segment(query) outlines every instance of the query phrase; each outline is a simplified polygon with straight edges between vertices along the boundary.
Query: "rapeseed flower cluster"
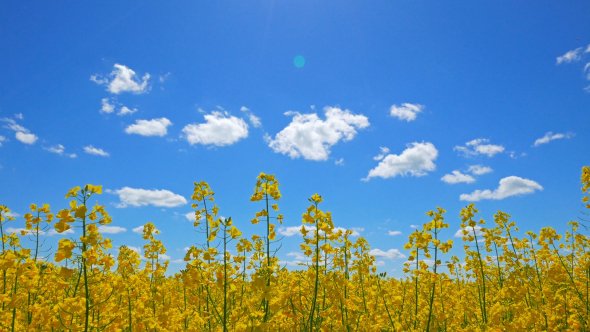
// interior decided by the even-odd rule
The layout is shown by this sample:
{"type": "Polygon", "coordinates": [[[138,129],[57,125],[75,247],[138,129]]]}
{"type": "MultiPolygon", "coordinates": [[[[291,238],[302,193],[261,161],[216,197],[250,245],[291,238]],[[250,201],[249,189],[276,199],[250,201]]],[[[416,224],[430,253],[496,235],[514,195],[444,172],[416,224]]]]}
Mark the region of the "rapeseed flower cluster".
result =
{"type": "MultiPolygon", "coordinates": [[[[264,204],[251,222],[264,224],[263,235],[243,236],[234,219],[219,217],[219,207],[213,205],[215,194],[206,182],[195,183],[192,206],[195,211],[194,228],[203,235],[185,254],[186,267],[178,273],[167,274],[169,261],[163,259],[166,249],[157,236],[159,232],[152,222],[143,226],[143,238],[146,242],[143,257],[126,246],[119,247],[117,258],[110,254],[111,241],[103,237],[98,226],[113,222],[104,206],[88,204],[90,197],[102,193],[101,186],[74,187],[66,195],[70,206],[54,215],[49,204],[31,205],[30,212],[24,215],[25,227],[20,233],[5,234],[5,224],[15,222],[8,207],[0,205],[0,234],[2,246],[0,256],[0,331],[349,331],[590,331],[590,237],[579,232],[585,228],[581,222],[570,222],[568,231],[560,235],[551,227],[543,228],[538,234],[528,231],[522,238],[511,216],[499,210],[494,216],[493,227],[487,227],[474,204],[467,205],[459,214],[465,258],[450,257],[453,241],[441,238],[441,230],[449,227],[441,207],[425,213],[432,219],[410,235],[404,248],[411,252],[404,266],[405,278],[398,279],[378,274],[368,241],[361,237],[351,240],[352,231],[335,228],[331,212],[321,210],[322,197],[316,193],[309,198],[310,205],[302,215],[302,253],[310,259],[298,269],[288,271],[276,257],[280,246],[275,229],[277,222],[282,224],[283,216],[279,213],[280,185],[274,176],[262,173],[257,179],[251,201],[264,204]],[[61,239],[49,262],[50,251],[44,247],[43,235],[52,228],[60,234],[76,227],[81,230],[81,237],[61,239]]],[[[582,168],[583,207],[590,209],[590,168],[582,168]]]]}

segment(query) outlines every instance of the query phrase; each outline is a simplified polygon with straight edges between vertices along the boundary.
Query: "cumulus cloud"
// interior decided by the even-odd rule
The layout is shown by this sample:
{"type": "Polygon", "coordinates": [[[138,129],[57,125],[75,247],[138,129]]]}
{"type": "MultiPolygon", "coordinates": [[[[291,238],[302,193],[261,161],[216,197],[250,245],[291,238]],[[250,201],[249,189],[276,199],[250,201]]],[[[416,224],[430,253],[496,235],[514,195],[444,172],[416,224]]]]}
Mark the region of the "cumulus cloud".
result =
{"type": "Polygon", "coordinates": [[[489,143],[489,139],[479,139],[475,139],[471,141],[467,142],[465,146],[455,146],[454,150],[458,151],[467,157],[469,156],[473,156],[477,155],[484,154],[490,157],[494,156],[495,154],[503,152],[505,149],[502,145],[484,144],[489,143]]]}
{"type": "Polygon", "coordinates": [[[500,180],[498,188],[493,191],[488,189],[484,190],[477,190],[470,194],[464,194],[460,195],[460,201],[479,201],[485,199],[489,199],[500,200],[511,196],[518,195],[530,194],[538,190],[543,190],[543,187],[536,182],[528,179],[524,179],[516,176],[510,176],[500,180]]]}
{"type": "Polygon", "coordinates": [[[473,236],[475,230],[475,235],[479,237],[484,235],[483,231],[482,231],[480,226],[477,225],[472,227],[470,226],[465,227],[465,230],[469,233],[466,235],[463,234],[463,229],[462,229],[457,230],[453,237],[460,238],[461,238],[465,236],[471,235],[473,236]]]}
{"type": "Polygon", "coordinates": [[[109,98],[103,98],[101,102],[102,102],[102,107],[99,113],[104,114],[108,114],[113,112],[115,108],[115,105],[110,103],[109,102],[109,98]]]}
{"type": "Polygon", "coordinates": [[[281,264],[285,264],[291,266],[297,266],[301,264],[306,264],[311,262],[311,259],[308,257],[299,252],[291,252],[287,253],[287,256],[292,257],[293,261],[288,261],[282,260],[278,263],[281,264]]]}
{"type": "Polygon", "coordinates": [[[189,221],[194,221],[196,220],[196,216],[194,211],[192,212],[190,212],[182,215],[189,221]]]}
{"type": "MultiPolygon", "coordinates": [[[[15,120],[8,118],[0,118],[0,121],[8,123],[3,127],[16,131],[15,138],[25,144],[33,145],[37,141],[38,137],[30,132],[29,130],[18,124],[17,124],[15,120]]],[[[1,145],[1,140],[0,143],[1,145]]]]}
{"type": "Polygon", "coordinates": [[[401,106],[392,105],[390,109],[390,115],[398,118],[402,120],[412,121],[416,119],[418,113],[422,112],[425,106],[418,104],[403,103],[401,106]]]}
{"type": "Polygon", "coordinates": [[[390,249],[387,251],[383,251],[379,249],[371,249],[369,253],[371,255],[377,258],[392,259],[406,258],[408,256],[406,256],[397,249],[390,249]]]}
{"type": "Polygon", "coordinates": [[[260,125],[262,125],[259,117],[255,116],[249,109],[244,106],[242,106],[241,109],[242,112],[246,112],[248,116],[250,122],[253,126],[257,128],[262,126],[260,125]]]}
{"type": "Polygon", "coordinates": [[[102,149],[93,147],[92,145],[88,145],[90,146],[83,147],[84,151],[89,154],[97,155],[107,157],[109,156],[109,153],[106,152],[102,149]]]}
{"type": "Polygon", "coordinates": [[[567,138],[569,139],[575,135],[572,133],[561,134],[561,133],[554,134],[551,132],[547,132],[544,137],[537,139],[534,143],[534,147],[537,147],[543,144],[546,144],[553,140],[567,138]]]}
{"type": "Polygon", "coordinates": [[[129,68],[123,65],[115,64],[114,69],[107,77],[102,77],[99,75],[95,75],[91,76],[90,80],[95,82],[100,85],[106,85],[108,91],[114,94],[118,94],[122,92],[131,92],[136,94],[140,94],[149,91],[148,81],[150,77],[150,73],[147,73],[139,80],[135,72],[129,68]]]}
{"type": "Polygon", "coordinates": [[[65,156],[72,158],[76,158],[78,156],[75,154],[69,154],[65,153],[64,155],[65,148],[63,145],[59,144],[56,145],[48,148],[46,147],[44,147],[42,148],[50,152],[65,156]]]}
{"type": "Polygon", "coordinates": [[[136,120],[136,123],[129,126],[124,130],[128,134],[136,134],[144,136],[163,136],[167,134],[167,127],[173,124],[172,122],[166,118],[158,118],[160,119],[144,120],[136,120]]]}
{"type": "Polygon", "coordinates": [[[100,226],[99,228],[99,232],[106,234],[115,234],[128,231],[127,230],[127,229],[122,227],[116,226],[100,226]]]}
{"type": "MultiPolygon", "coordinates": [[[[75,234],[74,230],[70,229],[67,230],[61,233],[57,232],[55,229],[51,229],[47,232],[43,231],[39,231],[39,235],[53,236],[54,235],[60,235],[75,234]]],[[[28,230],[24,228],[18,228],[8,227],[6,230],[7,233],[16,233],[20,235],[21,231],[25,231],[25,235],[31,235],[36,234],[36,231],[28,230]]]]}
{"type": "Polygon", "coordinates": [[[327,160],[330,153],[330,148],[341,140],[346,141],[352,140],[357,133],[356,129],[362,129],[366,128],[370,125],[367,117],[363,115],[356,115],[349,111],[334,107],[324,107],[326,120],[320,119],[316,113],[308,114],[302,114],[295,112],[286,112],[285,115],[289,116],[293,115],[293,119],[289,125],[276,135],[274,139],[267,136],[267,141],[274,152],[278,153],[287,154],[292,158],[302,157],[309,160],[323,161],[327,160]]]}
{"type": "Polygon", "coordinates": [[[564,55],[557,57],[557,64],[566,63],[570,63],[574,61],[580,60],[581,58],[580,54],[582,53],[583,48],[579,47],[564,54],[564,55]]]}
{"type": "Polygon", "coordinates": [[[388,235],[393,236],[400,235],[403,233],[400,231],[388,231],[388,235]]]}
{"type": "Polygon", "coordinates": [[[381,153],[373,158],[375,160],[379,161],[381,160],[390,152],[389,148],[385,147],[380,147],[381,153]]]}
{"type": "Polygon", "coordinates": [[[18,132],[15,135],[16,139],[22,142],[22,143],[31,145],[35,143],[37,141],[38,137],[35,135],[30,133],[18,132]]]}
{"type": "MultiPolygon", "coordinates": [[[[132,229],[132,232],[142,235],[142,233],[143,235],[144,225],[137,227],[132,229]]],[[[159,229],[155,228],[154,231],[155,233],[156,231],[161,233],[161,231],[159,229]]],[[[130,247],[128,248],[133,248],[131,247],[130,247]]]]}
{"type": "Polygon", "coordinates": [[[481,165],[473,165],[468,168],[469,173],[470,172],[476,175],[481,175],[493,172],[493,170],[489,167],[481,165]]]}
{"type": "Polygon", "coordinates": [[[138,111],[135,107],[133,110],[132,110],[125,106],[123,106],[117,114],[117,115],[122,116],[130,114],[128,115],[130,115],[138,111]]]}
{"type": "Polygon", "coordinates": [[[436,169],[436,165],[434,163],[438,155],[438,151],[432,143],[419,143],[415,142],[407,145],[407,149],[403,151],[400,155],[390,154],[383,158],[377,167],[369,171],[368,177],[362,180],[368,181],[370,178],[377,177],[387,178],[399,175],[404,176],[408,174],[418,177],[426,175],[428,171],[432,171],[436,169]]]}
{"type": "Polygon", "coordinates": [[[116,208],[124,208],[128,206],[133,206],[135,207],[151,205],[158,207],[175,207],[187,204],[187,200],[182,196],[167,190],[152,190],[138,189],[127,187],[117,190],[109,190],[106,192],[119,195],[121,203],[116,204],[116,208]]]}
{"type": "Polygon", "coordinates": [[[204,115],[206,122],[199,124],[190,124],[186,126],[182,130],[187,141],[192,145],[196,144],[222,146],[231,145],[248,136],[248,126],[244,120],[235,116],[231,116],[226,112],[214,111],[210,114],[204,115]]]}
{"type": "MultiPolygon", "coordinates": [[[[277,229],[277,233],[284,236],[289,237],[295,235],[302,235],[300,231],[303,226],[310,234],[316,231],[315,226],[302,225],[302,226],[289,226],[291,227],[282,226],[277,229]]],[[[360,232],[364,231],[364,228],[358,228],[354,227],[349,229],[352,231],[351,236],[361,236],[360,232]]],[[[343,235],[347,229],[342,227],[335,227],[333,231],[335,233],[342,231],[343,235]]],[[[319,234],[324,234],[324,232],[320,230],[319,234]]]]}
{"type": "Polygon", "coordinates": [[[446,174],[440,179],[443,181],[450,184],[465,183],[471,183],[477,181],[473,177],[467,174],[463,174],[459,171],[458,170],[454,170],[451,174],[446,174]]]}

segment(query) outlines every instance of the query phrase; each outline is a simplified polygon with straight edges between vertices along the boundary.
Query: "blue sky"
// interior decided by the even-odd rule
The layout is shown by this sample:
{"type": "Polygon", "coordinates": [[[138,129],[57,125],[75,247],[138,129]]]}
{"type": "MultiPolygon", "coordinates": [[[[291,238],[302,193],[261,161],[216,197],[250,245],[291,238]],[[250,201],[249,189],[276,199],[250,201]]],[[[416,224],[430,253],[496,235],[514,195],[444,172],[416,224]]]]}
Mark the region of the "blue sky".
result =
{"type": "MultiPolygon", "coordinates": [[[[221,216],[231,216],[246,235],[263,233],[262,226],[248,222],[263,206],[249,201],[259,172],[275,174],[282,186],[281,212],[285,217],[283,246],[278,256],[285,262],[296,260],[302,238],[287,227],[300,227],[308,196],[318,193],[324,197],[323,208],[332,212],[336,226],[355,229],[371,243],[382,271],[401,270],[403,247],[413,226],[429,221],[424,213],[441,205],[452,228],[443,234],[461,248],[461,239],[456,237],[460,209],[474,200],[488,223],[499,209],[511,214],[521,229],[537,231],[549,225],[563,231],[567,222],[581,216],[580,167],[590,164],[587,151],[590,96],[590,3],[581,1],[556,2],[390,1],[355,2],[351,1],[235,1],[158,3],[106,1],[95,3],[29,1],[0,3],[0,201],[20,216],[9,227],[21,228],[30,203],[50,203],[54,212],[69,206],[64,196],[69,188],[92,183],[110,190],[97,198],[113,216],[113,224],[127,231],[107,235],[117,245],[144,246],[142,238],[131,230],[154,221],[172,262],[183,257],[182,248],[205,241],[184,215],[191,212],[190,199],[195,181],[207,181],[215,192],[221,216]]],[[[184,264],[171,262],[170,271],[178,271],[184,264]]],[[[60,235],[47,237],[54,246],[60,235]]]]}

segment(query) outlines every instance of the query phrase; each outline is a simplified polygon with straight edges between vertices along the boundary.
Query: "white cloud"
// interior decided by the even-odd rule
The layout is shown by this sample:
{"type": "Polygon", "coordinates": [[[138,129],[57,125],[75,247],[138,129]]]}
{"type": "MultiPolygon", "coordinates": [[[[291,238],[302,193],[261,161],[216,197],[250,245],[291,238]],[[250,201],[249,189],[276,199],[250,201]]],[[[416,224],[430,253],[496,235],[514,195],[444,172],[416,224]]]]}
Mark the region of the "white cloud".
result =
{"type": "Polygon", "coordinates": [[[136,124],[132,124],[125,129],[126,134],[136,134],[144,136],[163,136],[167,134],[167,127],[173,124],[172,122],[166,118],[158,118],[160,119],[144,120],[136,120],[136,124]]]}
{"type": "Polygon", "coordinates": [[[309,263],[312,259],[308,257],[299,252],[290,252],[286,254],[288,255],[286,256],[293,257],[293,261],[286,261],[282,260],[281,259],[280,264],[284,264],[292,266],[299,266],[297,265],[302,264],[309,263]]]}
{"type": "Polygon", "coordinates": [[[0,147],[2,146],[2,142],[6,142],[7,140],[5,137],[0,135],[0,147]]]}
{"type": "Polygon", "coordinates": [[[280,132],[276,134],[274,139],[267,136],[269,146],[277,153],[287,154],[292,158],[297,158],[302,156],[306,159],[320,161],[327,160],[330,153],[330,147],[336,144],[341,140],[346,141],[352,140],[357,133],[356,129],[364,129],[370,125],[367,117],[363,115],[355,115],[348,110],[344,110],[334,107],[324,107],[326,120],[321,120],[316,113],[308,114],[300,114],[296,112],[285,112],[284,114],[288,116],[294,116],[290,124],[280,132]]]}
{"type": "Polygon", "coordinates": [[[130,115],[138,111],[135,107],[133,110],[132,110],[125,106],[123,106],[117,114],[117,115],[122,116],[129,114],[130,115]]]}
{"type": "Polygon", "coordinates": [[[38,138],[36,135],[32,134],[29,133],[29,134],[22,132],[17,132],[15,135],[16,139],[22,142],[23,143],[31,145],[35,143],[36,142],[38,138]]]}
{"type": "MultiPolygon", "coordinates": [[[[58,235],[75,234],[74,230],[70,229],[67,230],[61,233],[57,232],[55,229],[51,229],[47,232],[43,231],[39,231],[38,235],[44,235],[49,236],[58,235]]],[[[5,231],[8,233],[16,233],[20,235],[21,231],[25,231],[25,235],[32,235],[36,234],[36,231],[31,230],[27,230],[24,228],[18,228],[8,227],[5,231]]]]}
{"type": "MultiPolygon", "coordinates": [[[[140,247],[130,246],[125,246],[129,249],[141,255],[141,253],[142,249],[140,247]]],[[[139,233],[139,234],[143,234],[143,225],[140,232],[139,233]]],[[[136,231],[134,230],[133,230],[134,232],[136,231]]]]}
{"type": "Polygon", "coordinates": [[[1,121],[9,123],[3,128],[7,128],[10,129],[14,131],[20,132],[29,133],[29,130],[20,125],[17,124],[15,120],[8,118],[0,118],[0,122],[1,121]]]}
{"type": "Polygon", "coordinates": [[[172,263],[181,264],[181,263],[185,263],[184,259],[177,259],[170,262],[172,263]]]}
{"type": "Polygon", "coordinates": [[[116,226],[100,226],[99,228],[99,232],[106,234],[115,234],[128,231],[127,230],[127,229],[122,227],[116,226]]]}
{"type": "Polygon", "coordinates": [[[384,266],[385,264],[385,262],[383,261],[376,261],[374,265],[377,266],[384,266]]]}
{"type": "Polygon", "coordinates": [[[581,59],[580,54],[584,48],[580,47],[573,50],[569,51],[562,56],[557,57],[557,64],[566,63],[568,63],[579,60],[581,59]]]}
{"type": "Polygon", "coordinates": [[[75,234],[75,231],[72,229],[65,230],[65,231],[61,233],[57,232],[55,229],[51,229],[47,232],[47,236],[60,235],[66,236],[64,235],[69,234],[75,234]]]}
{"type": "Polygon", "coordinates": [[[481,175],[493,172],[493,170],[489,167],[481,165],[473,165],[468,168],[469,173],[470,172],[476,175],[481,175]]]}
{"type": "Polygon", "coordinates": [[[47,150],[47,151],[61,155],[62,155],[65,150],[65,148],[63,145],[59,144],[56,144],[58,145],[52,147],[46,148],[44,147],[43,149],[47,150]]]}
{"type": "Polygon", "coordinates": [[[25,119],[24,118],[23,114],[22,113],[18,113],[14,115],[15,117],[21,120],[25,119]]]}
{"type": "Polygon", "coordinates": [[[186,126],[182,130],[188,142],[192,145],[197,144],[223,146],[234,144],[241,139],[248,137],[248,126],[244,120],[234,116],[230,116],[227,112],[223,113],[219,111],[212,111],[212,113],[204,115],[206,123],[196,124],[190,124],[186,126]]]}
{"type": "Polygon", "coordinates": [[[136,189],[128,187],[117,190],[110,190],[107,192],[119,195],[121,202],[116,205],[117,208],[124,208],[128,206],[133,206],[135,207],[151,205],[158,207],[175,207],[187,204],[187,200],[182,196],[167,190],[154,190],[136,189]]]}
{"type": "Polygon", "coordinates": [[[171,74],[169,71],[168,73],[159,76],[159,81],[160,83],[164,83],[171,74]]]}
{"type": "Polygon", "coordinates": [[[90,154],[103,156],[107,157],[110,155],[102,149],[96,148],[91,145],[90,145],[83,148],[86,153],[90,154]]]}
{"type": "Polygon", "coordinates": [[[11,217],[15,218],[20,216],[20,214],[13,211],[6,213],[6,215],[11,217]]]}
{"type": "Polygon", "coordinates": [[[420,227],[417,225],[410,225],[410,228],[417,229],[420,227]]]}
{"type": "MultiPolygon", "coordinates": [[[[484,234],[480,226],[477,225],[472,227],[471,226],[467,226],[465,229],[468,233],[467,235],[473,235],[474,229],[475,231],[475,235],[479,237],[484,235],[482,234],[484,234]]],[[[458,229],[454,235],[454,237],[459,238],[466,236],[466,235],[463,235],[463,229],[458,229]]]]}
{"type": "Polygon", "coordinates": [[[250,123],[256,128],[261,127],[261,123],[260,118],[254,115],[249,109],[244,106],[242,106],[240,110],[247,113],[249,118],[250,123]]]}
{"type": "Polygon", "coordinates": [[[108,114],[113,112],[115,108],[115,105],[109,103],[109,98],[104,98],[100,101],[102,102],[102,107],[99,113],[104,114],[104,113],[108,114]]]}
{"type": "Polygon", "coordinates": [[[536,182],[528,179],[524,179],[516,176],[510,176],[500,180],[498,188],[493,191],[488,189],[484,190],[477,190],[470,194],[464,194],[460,195],[460,200],[465,201],[477,201],[485,199],[489,199],[500,200],[510,196],[519,195],[530,194],[538,190],[543,190],[543,187],[536,182]]]}
{"type": "Polygon", "coordinates": [[[575,135],[572,133],[561,134],[561,133],[554,134],[551,132],[547,132],[544,137],[537,139],[534,143],[534,147],[537,147],[543,144],[546,144],[553,140],[567,138],[569,139],[575,135]]]}
{"type": "MultiPolygon", "coordinates": [[[[302,226],[292,226],[288,227],[282,226],[277,229],[277,233],[284,236],[289,237],[295,235],[302,235],[300,231],[302,226]]],[[[354,227],[349,229],[352,231],[351,236],[361,236],[360,232],[364,231],[364,228],[358,228],[354,227]]],[[[309,232],[308,236],[312,236],[316,229],[315,226],[301,225],[309,232]]],[[[341,230],[344,235],[347,229],[342,227],[335,227],[333,230],[334,234],[341,230]]],[[[319,234],[324,234],[324,232],[320,230],[319,234]]]]}
{"type": "Polygon", "coordinates": [[[446,174],[440,179],[443,181],[450,184],[455,184],[464,182],[465,183],[471,183],[477,181],[473,177],[467,174],[463,174],[459,171],[458,170],[454,170],[451,174],[446,174]]]}
{"type": "Polygon", "coordinates": [[[114,94],[118,94],[122,92],[132,92],[136,94],[140,94],[149,91],[148,81],[150,77],[149,73],[146,73],[139,81],[134,71],[123,65],[115,64],[114,69],[108,77],[102,78],[98,75],[91,76],[90,80],[102,85],[107,85],[107,91],[108,91],[114,94]]]}
{"type": "Polygon", "coordinates": [[[393,236],[400,235],[403,233],[400,231],[388,231],[388,235],[393,236]]]}
{"type": "Polygon", "coordinates": [[[390,109],[390,115],[398,118],[402,120],[412,121],[416,119],[417,113],[421,113],[424,108],[424,105],[416,104],[404,103],[400,106],[392,105],[390,109]]]}
{"type": "Polygon", "coordinates": [[[398,175],[404,176],[408,174],[412,176],[424,176],[428,171],[432,171],[436,169],[436,166],[433,161],[438,157],[438,151],[432,143],[419,143],[415,142],[413,143],[407,144],[407,149],[403,151],[400,155],[390,154],[385,157],[374,169],[370,170],[368,176],[363,180],[367,181],[373,177],[380,177],[385,178],[394,177],[398,175]]]}
{"type": "Polygon", "coordinates": [[[406,258],[406,256],[397,249],[390,249],[386,252],[379,249],[371,249],[369,253],[371,255],[377,258],[392,259],[406,258]]]}
{"type": "Polygon", "coordinates": [[[194,221],[196,220],[196,216],[194,211],[192,212],[190,212],[182,215],[189,221],[194,221]]]}
{"type": "Polygon", "coordinates": [[[490,157],[494,156],[495,154],[503,152],[505,149],[502,145],[482,144],[483,143],[489,143],[489,139],[474,139],[474,140],[467,142],[465,147],[459,146],[455,146],[454,150],[458,151],[464,154],[464,156],[473,156],[481,154],[484,154],[490,157]]]}
{"type": "Polygon", "coordinates": [[[343,166],[344,164],[344,158],[342,158],[340,159],[335,161],[335,164],[338,165],[343,166]]]}
{"type": "Polygon", "coordinates": [[[390,152],[389,148],[385,147],[380,147],[381,153],[373,158],[375,160],[379,161],[381,160],[390,152]]]}

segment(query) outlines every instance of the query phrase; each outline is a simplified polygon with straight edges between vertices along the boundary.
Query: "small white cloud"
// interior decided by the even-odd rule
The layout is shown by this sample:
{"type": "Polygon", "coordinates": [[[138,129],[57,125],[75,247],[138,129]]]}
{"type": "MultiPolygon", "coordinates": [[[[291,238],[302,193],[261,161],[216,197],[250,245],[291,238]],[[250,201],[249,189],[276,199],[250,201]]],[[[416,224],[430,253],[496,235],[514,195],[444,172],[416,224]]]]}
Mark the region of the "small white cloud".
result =
{"type": "Polygon", "coordinates": [[[249,118],[250,123],[256,128],[261,127],[261,123],[260,118],[254,115],[249,109],[244,106],[242,106],[240,110],[247,113],[249,118]]]}
{"type": "Polygon", "coordinates": [[[335,164],[338,165],[343,166],[344,164],[344,158],[342,158],[340,159],[335,161],[335,164]]]}
{"type": "Polygon", "coordinates": [[[144,234],[143,233],[144,226],[143,225],[132,229],[132,232],[136,233],[142,235],[140,234],[144,234]]]}
{"type": "MultiPolygon", "coordinates": [[[[472,227],[470,226],[468,226],[464,229],[469,233],[466,235],[471,235],[473,236],[475,229],[475,235],[479,237],[484,235],[483,231],[481,231],[481,227],[477,225],[472,227]]],[[[454,237],[459,238],[461,238],[465,236],[467,236],[463,234],[463,229],[458,229],[454,235],[454,237]]]]}
{"type": "Polygon", "coordinates": [[[536,182],[528,179],[524,179],[516,176],[510,176],[500,180],[499,187],[493,191],[488,189],[484,190],[477,190],[470,194],[460,194],[460,201],[479,201],[485,199],[489,199],[500,200],[511,196],[518,195],[530,194],[538,190],[543,190],[543,187],[536,182]]]}
{"type": "Polygon", "coordinates": [[[2,145],[2,143],[7,141],[6,137],[0,135],[0,148],[2,145]]]}
{"type": "Polygon", "coordinates": [[[470,172],[476,175],[481,175],[493,172],[493,170],[489,167],[481,165],[473,165],[468,168],[469,173],[470,172]]]}
{"type": "Polygon", "coordinates": [[[290,124],[280,132],[273,139],[267,135],[267,140],[270,147],[277,153],[288,154],[292,159],[302,157],[308,160],[322,161],[327,160],[330,153],[330,148],[341,140],[345,141],[349,141],[353,139],[357,133],[356,129],[362,129],[366,128],[370,125],[367,117],[363,115],[356,115],[349,111],[334,107],[324,107],[326,119],[322,121],[316,113],[308,114],[301,114],[291,111],[283,113],[288,116],[294,116],[290,124]]]}
{"type": "Polygon", "coordinates": [[[14,115],[15,117],[21,120],[25,119],[24,118],[23,114],[22,113],[18,113],[14,115]]]}
{"type": "Polygon", "coordinates": [[[115,234],[128,231],[127,230],[127,229],[122,227],[116,226],[100,226],[99,228],[99,232],[106,234],[115,234]]]}
{"type": "Polygon", "coordinates": [[[154,190],[136,189],[128,187],[125,187],[121,189],[112,191],[110,190],[107,192],[119,195],[121,202],[116,205],[117,208],[124,208],[128,206],[133,206],[135,207],[151,205],[158,207],[175,207],[187,204],[187,200],[182,196],[174,193],[168,190],[154,190]]]}
{"type": "MultiPolygon", "coordinates": [[[[317,229],[313,226],[302,225],[302,226],[292,226],[288,227],[282,226],[277,229],[277,233],[284,236],[289,237],[295,235],[302,235],[300,231],[303,226],[310,234],[308,234],[309,237],[317,229]]],[[[364,228],[354,228],[354,227],[350,229],[352,232],[351,236],[360,236],[360,232],[364,231],[364,228]]],[[[335,227],[333,230],[334,233],[336,233],[341,230],[344,235],[347,229],[342,227],[335,227]]],[[[324,232],[320,230],[319,234],[324,234],[324,232]]]]}
{"type": "Polygon", "coordinates": [[[383,251],[379,249],[371,249],[369,253],[371,255],[377,258],[392,259],[406,258],[406,256],[397,249],[390,249],[387,251],[383,251]]]}
{"type": "Polygon", "coordinates": [[[407,145],[407,149],[403,151],[400,155],[390,154],[383,158],[377,167],[369,171],[368,177],[362,180],[368,181],[370,178],[377,177],[387,178],[399,175],[405,176],[409,174],[417,177],[426,175],[427,171],[432,171],[436,169],[434,162],[438,156],[438,151],[432,143],[419,143],[415,142],[407,145]]]}
{"type": "Polygon", "coordinates": [[[557,64],[566,63],[570,63],[581,59],[580,54],[584,48],[580,47],[573,50],[569,51],[562,56],[557,57],[557,64]]]}
{"type": "Polygon", "coordinates": [[[410,228],[417,229],[419,228],[419,225],[410,225],[410,228]]]}
{"type": "Polygon", "coordinates": [[[168,73],[159,76],[159,81],[160,83],[164,83],[171,74],[169,71],[168,73]]]}
{"type": "Polygon", "coordinates": [[[374,160],[379,161],[383,159],[390,151],[389,148],[385,147],[380,147],[381,153],[373,158],[374,160]]]}
{"type": "Polygon", "coordinates": [[[68,234],[75,234],[75,231],[72,229],[65,230],[65,231],[61,233],[57,232],[57,230],[53,229],[51,229],[47,232],[47,236],[60,235],[64,236],[68,234]]]}
{"type": "Polygon", "coordinates": [[[101,102],[102,102],[102,107],[99,113],[104,114],[108,114],[113,112],[115,108],[115,105],[109,103],[109,98],[103,98],[101,102]]]}
{"type": "Polygon", "coordinates": [[[388,235],[393,236],[400,235],[403,233],[400,231],[388,231],[388,235]]]}
{"type": "Polygon", "coordinates": [[[125,129],[126,134],[136,134],[144,136],[163,136],[167,134],[167,127],[173,124],[172,122],[166,118],[158,118],[160,119],[144,120],[136,120],[136,124],[132,124],[125,129]]]}
{"type": "Polygon", "coordinates": [[[248,126],[244,120],[234,116],[230,116],[219,111],[214,111],[210,114],[203,115],[207,123],[195,124],[190,124],[184,127],[182,131],[185,135],[187,141],[192,145],[196,144],[222,146],[231,145],[248,136],[248,126]]]}
{"type": "Polygon", "coordinates": [[[192,212],[190,212],[182,215],[189,221],[194,221],[196,220],[196,216],[194,211],[192,212]]]}
{"type": "Polygon", "coordinates": [[[113,72],[107,77],[103,78],[98,75],[91,76],[90,80],[102,85],[107,85],[107,91],[108,91],[114,94],[118,94],[122,92],[131,92],[136,94],[140,94],[149,91],[148,81],[150,77],[149,73],[146,73],[139,81],[134,71],[124,65],[116,64],[115,63],[113,72]]]}
{"type": "Polygon", "coordinates": [[[38,138],[36,135],[29,133],[29,134],[22,132],[17,132],[15,135],[16,139],[22,142],[22,143],[31,145],[35,143],[36,142],[38,138]]]}
{"type": "Polygon", "coordinates": [[[561,133],[554,134],[551,132],[547,132],[544,137],[537,139],[534,143],[534,147],[537,147],[543,144],[546,144],[553,140],[567,138],[569,139],[575,135],[572,133],[561,134],[561,133]]]}
{"type": "Polygon", "coordinates": [[[376,261],[374,265],[377,266],[384,266],[385,264],[385,262],[383,261],[376,261]]]}
{"type": "Polygon", "coordinates": [[[402,120],[412,121],[416,119],[418,113],[422,112],[425,106],[418,104],[403,103],[401,106],[392,105],[390,109],[390,115],[398,118],[402,120]]]}
{"type": "MultiPolygon", "coordinates": [[[[129,249],[137,253],[137,254],[141,254],[142,249],[140,247],[130,246],[125,246],[129,249]]],[[[137,234],[143,234],[143,227],[142,225],[140,232],[137,234]]],[[[133,231],[135,232],[135,228],[133,231]]]]}
{"type": "Polygon", "coordinates": [[[132,110],[125,106],[123,106],[117,114],[117,115],[122,116],[130,114],[128,115],[130,115],[138,111],[135,107],[133,110],[132,110]]]}
{"type": "Polygon", "coordinates": [[[454,170],[451,174],[446,174],[440,179],[443,181],[450,184],[465,183],[471,183],[477,181],[473,177],[467,174],[463,174],[459,171],[458,170],[454,170]]]}
{"type": "Polygon", "coordinates": [[[503,152],[505,149],[502,145],[485,144],[482,143],[489,143],[489,139],[479,139],[475,139],[466,143],[466,146],[455,146],[454,150],[461,152],[465,157],[478,155],[480,154],[484,154],[490,157],[494,156],[495,154],[503,152]]]}
{"type": "Polygon", "coordinates": [[[47,151],[61,155],[62,155],[65,150],[65,148],[63,145],[59,144],[56,144],[58,145],[52,147],[46,148],[44,147],[43,149],[47,150],[47,151]]]}
{"type": "Polygon", "coordinates": [[[175,259],[177,260],[172,260],[171,263],[179,264],[184,263],[185,263],[184,259],[175,259]]]}
{"type": "Polygon", "coordinates": [[[3,127],[14,131],[19,132],[29,133],[29,130],[18,124],[17,124],[15,120],[8,118],[0,118],[0,121],[7,122],[7,125],[3,127]]]}
{"type": "Polygon", "coordinates": [[[20,214],[13,211],[6,213],[6,215],[11,217],[16,218],[20,216],[20,214]]]}
{"type": "Polygon", "coordinates": [[[107,157],[109,156],[109,153],[106,152],[102,149],[96,148],[91,145],[90,145],[83,148],[86,153],[96,155],[107,157]]]}

